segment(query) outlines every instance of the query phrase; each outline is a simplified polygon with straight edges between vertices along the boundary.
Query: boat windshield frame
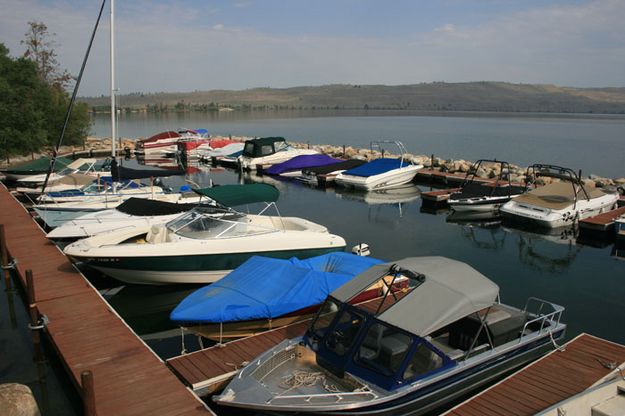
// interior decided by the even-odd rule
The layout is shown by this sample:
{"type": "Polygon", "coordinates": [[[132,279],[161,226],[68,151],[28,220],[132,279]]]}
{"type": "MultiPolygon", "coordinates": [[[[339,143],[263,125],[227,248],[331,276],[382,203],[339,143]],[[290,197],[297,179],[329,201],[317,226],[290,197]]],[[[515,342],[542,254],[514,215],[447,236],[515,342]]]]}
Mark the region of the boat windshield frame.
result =
{"type": "Polygon", "coordinates": [[[415,164],[405,158],[405,155],[408,153],[407,150],[402,142],[397,140],[379,140],[375,141],[370,141],[370,150],[372,151],[376,150],[380,152],[384,158],[385,150],[383,146],[386,144],[394,144],[399,149],[400,155],[400,168],[407,166],[413,165],[415,164]]]}
{"type": "MultiPolygon", "coordinates": [[[[255,224],[245,221],[248,214],[240,212],[228,207],[218,205],[216,206],[198,206],[172,220],[165,224],[168,231],[180,237],[199,240],[238,238],[280,232],[278,228],[271,226],[266,226],[255,224]],[[190,231],[182,231],[187,227],[190,231]],[[243,231],[239,231],[242,227],[243,231]]],[[[267,204],[257,215],[261,215],[276,203],[271,202],[267,204]]],[[[281,215],[279,220],[283,221],[281,215]]],[[[279,213],[276,206],[276,211],[279,213]]]]}
{"type": "Polygon", "coordinates": [[[526,175],[526,180],[529,185],[530,178],[533,178],[533,182],[540,176],[553,178],[563,181],[570,182],[572,186],[575,200],[574,203],[574,210],[577,206],[578,196],[581,190],[585,196],[585,200],[590,201],[590,196],[586,189],[582,180],[581,169],[578,174],[574,171],[572,169],[555,165],[541,164],[533,164],[527,168],[526,175]]]}

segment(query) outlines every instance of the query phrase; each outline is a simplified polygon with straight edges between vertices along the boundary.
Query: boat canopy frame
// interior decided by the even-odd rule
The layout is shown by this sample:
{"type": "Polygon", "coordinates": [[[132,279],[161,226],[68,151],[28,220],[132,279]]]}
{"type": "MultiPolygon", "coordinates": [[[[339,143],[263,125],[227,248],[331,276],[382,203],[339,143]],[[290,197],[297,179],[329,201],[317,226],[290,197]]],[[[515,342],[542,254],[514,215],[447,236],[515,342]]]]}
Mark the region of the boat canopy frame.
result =
{"type": "Polygon", "coordinates": [[[585,196],[586,201],[590,201],[590,196],[585,187],[581,178],[581,169],[578,174],[572,169],[555,165],[545,164],[533,164],[527,168],[526,175],[526,184],[530,184],[530,178],[547,177],[558,179],[564,181],[570,182],[573,188],[574,198],[574,210],[577,205],[579,191],[581,190],[585,196]],[[577,185],[580,189],[576,188],[577,185]]]}
{"type": "MultiPolygon", "coordinates": [[[[400,167],[404,167],[405,155],[408,153],[407,150],[402,142],[398,140],[378,140],[370,142],[370,150],[372,151],[376,150],[381,152],[383,158],[385,151],[384,144],[394,144],[398,149],[400,153],[400,167]]],[[[405,164],[408,165],[412,164],[411,162],[405,164]]]]}

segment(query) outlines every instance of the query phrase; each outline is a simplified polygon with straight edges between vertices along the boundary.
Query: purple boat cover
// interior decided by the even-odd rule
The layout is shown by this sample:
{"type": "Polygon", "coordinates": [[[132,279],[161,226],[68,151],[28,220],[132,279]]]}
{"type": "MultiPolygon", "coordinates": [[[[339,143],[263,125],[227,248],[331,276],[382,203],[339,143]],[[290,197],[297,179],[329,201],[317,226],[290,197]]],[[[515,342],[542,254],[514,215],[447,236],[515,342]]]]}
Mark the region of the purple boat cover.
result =
{"type": "Polygon", "coordinates": [[[317,154],[313,155],[305,155],[297,156],[289,160],[272,166],[266,170],[266,174],[277,175],[285,172],[304,169],[305,168],[334,164],[343,161],[323,154],[317,154]]]}

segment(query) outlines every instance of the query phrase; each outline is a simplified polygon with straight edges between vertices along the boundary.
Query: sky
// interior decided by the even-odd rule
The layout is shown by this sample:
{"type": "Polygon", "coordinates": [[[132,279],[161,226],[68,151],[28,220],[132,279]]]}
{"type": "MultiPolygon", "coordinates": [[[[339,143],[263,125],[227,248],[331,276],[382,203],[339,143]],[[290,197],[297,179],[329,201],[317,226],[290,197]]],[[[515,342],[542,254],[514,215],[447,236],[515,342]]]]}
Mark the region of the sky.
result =
{"type": "MultiPolygon", "coordinates": [[[[258,87],[283,88],[306,85],[345,84],[377,84],[396,85],[435,82],[499,81],[581,87],[625,87],[625,0],[307,0],[115,0],[116,67],[117,89],[122,93],[224,89],[237,90],[258,87]]],[[[0,41],[8,47],[12,56],[20,56],[25,49],[21,43],[30,20],[43,21],[54,35],[61,65],[74,74],[78,73],[102,0],[0,0],[0,41]]],[[[110,94],[109,49],[109,6],[108,1],[79,92],[83,96],[110,94]]]]}

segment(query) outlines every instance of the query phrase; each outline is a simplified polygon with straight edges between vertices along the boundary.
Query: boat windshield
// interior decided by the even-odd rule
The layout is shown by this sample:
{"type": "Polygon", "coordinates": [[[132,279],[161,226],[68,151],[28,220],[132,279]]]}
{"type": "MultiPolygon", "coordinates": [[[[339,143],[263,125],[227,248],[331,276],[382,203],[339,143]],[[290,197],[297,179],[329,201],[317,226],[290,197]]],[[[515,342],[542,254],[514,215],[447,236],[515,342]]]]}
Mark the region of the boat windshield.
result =
{"type": "Polygon", "coordinates": [[[311,326],[310,331],[314,336],[318,338],[322,338],[333,321],[340,307],[340,304],[332,298],[328,298],[319,311],[313,322],[311,326]]]}
{"type": "Polygon", "coordinates": [[[364,316],[359,313],[354,309],[343,309],[337,319],[335,324],[330,328],[330,332],[325,340],[325,346],[331,351],[340,356],[344,356],[352,347],[361,329],[365,322],[364,316]]]}
{"type": "Polygon", "coordinates": [[[251,219],[247,215],[234,211],[229,210],[225,211],[220,211],[198,207],[167,223],[166,227],[172,232],[183,237],[195,239],[210,239],[237,238],[279,231],[275,228],[267,225],[254,224],[251,219]]]}

